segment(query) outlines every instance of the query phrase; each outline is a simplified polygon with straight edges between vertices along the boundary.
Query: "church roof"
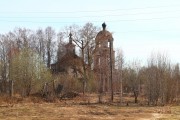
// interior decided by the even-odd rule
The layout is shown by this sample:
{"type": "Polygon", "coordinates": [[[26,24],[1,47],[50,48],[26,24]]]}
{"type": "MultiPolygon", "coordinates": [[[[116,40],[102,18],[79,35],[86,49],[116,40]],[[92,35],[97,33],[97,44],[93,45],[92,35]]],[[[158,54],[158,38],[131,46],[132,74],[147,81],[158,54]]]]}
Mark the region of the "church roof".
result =
{"type": "Polygon", "coordinates": [[[104,23],[102,24],[103,30],[98,33],[95,39],[96,42],[106,40],[113,40],[112,33],[110,33],[110,32],[106,30],[106,24],[104,23]]]}
{"type": "Polygon", "coordinates": [[[66,54],[61,58],[59,62],[60,62],[61,65],[68,65],[69,66],[74,65],[78,65],[82,64],[82,59],[78,56],[75,54],[68,53],[66,54]]]}
{"type": "Polygon", "coordinates": [[[75,45],[71,42],[73,41],[72,37],[72,33],[70,31],[69,38],[69,42],[64,46],[67,48],[71,47],[75,47],[75,45]]]}
{"type": "Polygon", "coordinates": [[[66,48],[69,47],[75,47],[75,44],[71,43],[67,43],[65,46],[66,48]]]}

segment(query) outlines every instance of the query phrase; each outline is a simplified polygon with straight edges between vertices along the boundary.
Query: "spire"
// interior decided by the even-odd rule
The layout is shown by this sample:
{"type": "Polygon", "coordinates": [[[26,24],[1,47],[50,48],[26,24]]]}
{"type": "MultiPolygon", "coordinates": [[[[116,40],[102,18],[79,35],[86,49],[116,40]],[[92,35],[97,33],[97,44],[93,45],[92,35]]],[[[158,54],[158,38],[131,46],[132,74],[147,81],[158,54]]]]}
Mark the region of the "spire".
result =
{"type": "Polygon", "coordinates": [[[105,21],[102,25],[104,31],[106,28],[106,26],[105,21]]]}
{"type": "Polygon", "coordinates": [[[69,43],[73,44],[72,43],[72,33],[70,31],[69,38],[69,43]]]}

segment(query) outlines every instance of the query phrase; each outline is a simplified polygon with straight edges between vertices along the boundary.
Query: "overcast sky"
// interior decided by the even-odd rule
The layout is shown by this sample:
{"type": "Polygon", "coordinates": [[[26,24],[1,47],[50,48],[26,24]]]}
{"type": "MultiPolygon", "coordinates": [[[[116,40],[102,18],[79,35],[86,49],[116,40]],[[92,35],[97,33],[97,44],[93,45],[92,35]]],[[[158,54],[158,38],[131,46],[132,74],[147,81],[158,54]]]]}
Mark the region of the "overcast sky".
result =
{"type": "Polygon", "coordinates": [[[131,61],[134,59],[138,59],[142,61],[142,62],[146,62],[148,57],[150,56],[152,52],[156,53],[158,52],[167,54],[173,63],[180,63],[180,8],[180,0],[1,0],[0,7],[0,33],[3,34],[8,32],[14,30],[15,27],[23,27],[35,30],[39,28],[44,28],[48,26],[53,27],[56,31],[60,31],[64,26],[68,26],[74,24],[83,25],[88,22],[91,22],[95,25],[101,27],[101,24],[105,21],[107,25],[108,30],[113,33],[114,40],[114,44],[115,48],[122,48],[124,52],[125,57],[127,61],[131,61]]]}

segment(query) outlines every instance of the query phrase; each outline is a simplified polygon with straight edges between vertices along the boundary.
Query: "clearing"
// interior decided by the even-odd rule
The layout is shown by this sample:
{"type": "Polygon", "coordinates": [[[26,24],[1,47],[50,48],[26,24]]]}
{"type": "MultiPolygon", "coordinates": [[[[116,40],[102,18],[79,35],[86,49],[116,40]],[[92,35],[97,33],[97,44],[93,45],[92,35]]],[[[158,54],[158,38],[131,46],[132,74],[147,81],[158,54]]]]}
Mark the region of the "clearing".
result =
{"type": "Polygon", "coordinates": [[[179,120],[180,118],[180,106],[162,106],[164,107],[156,106],[151,107],[147,106],[133,105],[125,106],[121,106],[117,103],[105,103],[101,104],[93,102],[91,103],[84,101],[80,98],[77,97],[77,98],[69,100],[63,100],[50,103],[36,100],[32,101],[29,100],[30,98],[21,99],[20,98],[18,102],[5,102],[1,101],[0,104],[0,120],[17,120],[15,119],[22,120],[57,120],[61,119],[70,120],[77,120],[75,119],[84,120],[117,120],[159,120],[179,120]]]}

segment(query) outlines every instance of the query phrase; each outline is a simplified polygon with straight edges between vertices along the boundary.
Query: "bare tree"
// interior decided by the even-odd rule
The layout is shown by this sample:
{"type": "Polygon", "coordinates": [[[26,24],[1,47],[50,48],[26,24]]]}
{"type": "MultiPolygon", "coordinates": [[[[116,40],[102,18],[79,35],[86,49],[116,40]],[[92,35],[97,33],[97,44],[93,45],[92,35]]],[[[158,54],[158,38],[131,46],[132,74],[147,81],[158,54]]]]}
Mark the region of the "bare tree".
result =
{"type": "Polygon", "coordinates": [[[139,90],[139,79],[138,77],[140,76],[138,76],[140,68],[140,62],[138,61],[133,61],[133,63],[128,66],[130,67],[127,67],[125,71],[127,72],[124,74],[124,78],[126,82],[126,84],[129,89],[128,91],[133,93],[134,97],[134,102],[136,103],[138,102],[139,90]]]}
{"type": "Polygon", "coordinates": [[[89,68],[89,71],[92,63],[92,51],[94,47],[94,40],[97,33],[97,29],[92,23],[89,23],[85,24],[81,29],[80,27],[76,25],[71,25],[73,26],[69,27],[71,32],[72,32],[73,36],[73,40],[76,44],[80,50],[80,54],[82,58],[83,72],[83,93],[85,93],[86,85],[87,87],[88,75],[88,71],[87,71],[89,68]],[[88,66],[86,64],[87,62],[88,66]]]}
{"type": "Polygon", "coordinates": [[[119,83],[119,86],[118,86],[120,89],[120,102],[122,105],[122,99],[123,95],[122,97],[123,93],[123,84],[122,86],[123,82],[123,74],[124,60],[124,55],[122,50],[120,49],[118,49],[117,52],[116,61],[116,65],[118,72],[118,77],[119,81],[118,79],[119,83]]]}
{"type": "Polygon", "coordinates": [[[174,70],[173,74],[174,74],[175,83],[176,85],[172,88],[176,88],[175,92],[176,100],[177,102],[179,100],[179,96],[180,88],[179,89],[180,85],[180,73],[179,64],[176,64],[174,70]]]}
{"type": "Polygon", "coordinates": [[[146,92],[148,97],[149,103],[151,103],[157,105],[158,103],[158,101],[163,105],[171,101],[175,98],[175,94],[174,94],[177,88],[176,85],[177,81],[175,73],[179,73],[174,71],[177,71],[177,69],[173,71],[172,66],[169,61],[168,57],[163,54],[154,54],[149,60],[148,65],[148,69],[147,67],[146,74],[147,78],[146,83],[147,88],[148,88],[146,92]]]}
{"type": "Polygon", "coordinates": [[[7,53],[8,55],[9,42],[7,38],[7,36],[3,35],[1,35],[0,38],[0,58],[1,62],[0,66],[1,80],[1,92],[5,93],[7,91],[6,87],[7,88],[8,73],[8,60],[7,53]]]}
{"type": "Polygon", "coordinates": [[[36,49],[38,53],[39,54],[41,59],[45,62],[45,54],[46,50],[45,49],[46,45],[45,38],[45,34],[42,29],[38,29],[36,32],[36,36],[35,34],[36,38],[36,40],[37,44],[36,49]]]}
{"type": "Polygon", "coordinates": [[[47,67],[50,68],[51,61],[53,56],[53,52],[54,44],[53,40],[55,36],[55,32],[51,27],[47,27],[45,30],[45,36],[46,44],[46,48],[47,62],[47,67]]]}
{"type": "Polygon", "coordinates": [[[80,29],[79,33],[80,31],[80,35],[81,39],[84,41],[84,44],[87,44],[84,49],[85,58],[84,58],[86,63],[87,63],[90,68],[92,63],[92,58],[93,50],[95,47],[95,38],[99,30],[99,28],[98,28],[91,23],[87,23],[80,29]]]}
{"type": "Polygon", "coordinates": [[[57,51],[57,60],[60,60],[65,54],[66,53],[65,44],[64,38],[65,34],[64,32],[59,32],[57,35],[57,46],[58,44],[57,48],[58,46],[57,51]]]}
{"type": "Polygon", "coordinates": [[[14,30],[15,38],[15,42],[18,49],[22,49],[28,47],[30,47],[31,40],[30,37],[32,33],[30,32],[33,32],[29,29],[23,28],[17,28],[14,30]]]}

